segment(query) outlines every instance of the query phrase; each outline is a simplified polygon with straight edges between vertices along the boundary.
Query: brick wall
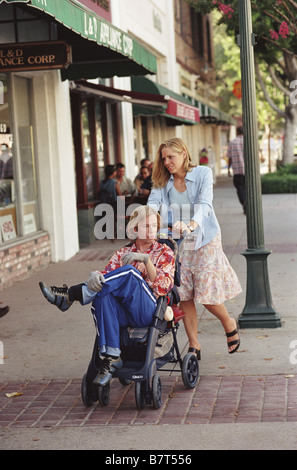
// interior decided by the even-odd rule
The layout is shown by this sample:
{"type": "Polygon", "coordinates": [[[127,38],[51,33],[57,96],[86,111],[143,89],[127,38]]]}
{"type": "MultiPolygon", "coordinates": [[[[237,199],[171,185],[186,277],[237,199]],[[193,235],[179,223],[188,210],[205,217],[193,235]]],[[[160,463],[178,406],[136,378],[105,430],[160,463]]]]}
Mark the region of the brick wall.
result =
{"type": "Polygon", "coordinates": [[[28,276],[32,273],[40,269],[49,265],[51,261],[51,251],[50,240],[48,234],[42,233],[33,238],[25,241],[23,240],[6,247],[0,248],[0,291],[7,287],[12,286],[16,281],[20,281],[28,276]]]}
{"type": "Polygon", "coordinates": [[[193,8],[189,4],[175,0],[175,35],[176,55],[177,61],[182,67],[190,73],[198,75],[201,82],[207,82],[215,86],[215,81],[216,75],[215,71],[212,25],[211,14],[203,16],[193,12],[193,8]],[[207,64],[209,70],[205,74],[203,70],[207,64]],[[208,32],[207,22],[211,30],[208,32]],[[198,22],[198,17],[200,18],[198,22]]]}

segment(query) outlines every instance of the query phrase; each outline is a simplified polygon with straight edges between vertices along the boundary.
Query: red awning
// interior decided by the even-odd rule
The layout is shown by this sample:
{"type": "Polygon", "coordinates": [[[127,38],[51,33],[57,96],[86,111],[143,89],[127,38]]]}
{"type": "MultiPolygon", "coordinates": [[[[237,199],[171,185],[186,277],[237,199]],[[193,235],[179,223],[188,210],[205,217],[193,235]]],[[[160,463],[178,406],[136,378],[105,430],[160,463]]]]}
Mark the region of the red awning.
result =
{"type": "Polygon", "coordinates": [[[133,92],[144,93],[152,97],[158,95],[168,102],[166,109],[160,113],[155,110],[149,109],[144,105],[133,105],[133,111],[135,116],[139,115],[146,116],[160,114],[172,121],[171,123],[175,125],[194,125],[200,122],[200,117],[199,108],[194,105],[192,99],[181,95],[171,90],[164,86],[152,81],[145,77],[135,77],[133,75],[131,79],[133,92]]]}
{"type": "Polygon", "coordinates": [[[197,122],[197,124],[200,120],[199,109],[193,106],[191,106],[180,101],[170,98],[169,97],[168,104],[165,114],[171,116],[189,121],[197,122]]]}

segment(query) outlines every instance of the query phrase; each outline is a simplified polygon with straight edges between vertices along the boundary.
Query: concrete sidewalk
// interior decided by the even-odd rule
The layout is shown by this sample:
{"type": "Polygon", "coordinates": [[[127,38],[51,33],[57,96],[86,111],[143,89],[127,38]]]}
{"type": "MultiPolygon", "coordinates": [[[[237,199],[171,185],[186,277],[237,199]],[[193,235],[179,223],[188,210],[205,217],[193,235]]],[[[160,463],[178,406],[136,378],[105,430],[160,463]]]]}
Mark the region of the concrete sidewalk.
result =
{"type": "MultiPolygon", "coordinates": [[[[123,245],[123,240],[98,242],[83,249],[69,261],[53,264],[1,293],[1,303],[10,305],[10,313],[0,320],[0,339],[4,348],[4,363],[0,365],[0,449],[225,449],[295,449],[297,444],[297,353],[296,287],[297,239],[297,195],[263,195],[263,209],[266,248],[273,250],[268,259],[269,279],[274,306],[282,320],[282,327],[274,329],[240,329],[241,345],[239,352],[234,355],[228,355],[225,335],[219,322],[199,305],[199,336],[202,347],[202,359],[200,363],[200,379],[197,387],[190,391],[184,389],[180,374],[162,373],[162,406],[159,411],[148,407],[141,411],[137,410],[134,398],[134,384],[123,388],[115,378],[111,386],[110,404],[104,408],[98,407],[85,408],[81,402],[80,385],[90,359],[95,335],[93,322],[89,309],[75,305],[66,313],[61,313],[42,298],[38,284],[40,279],[51,285],[74,284],[86,279],[89,272],[95,268],[102,269],[115,249],[123,245]],[[20,392],[19,396],[7,398],[6,393],[20,392]]],[[[235,319],[242,312],[245,302],[246,260],[240,253],[246,248],[246,219],[241,210],[231,179],[222,176],[214,188],[214,207],[221,226],[224,250],[242,283],[243,293],[225,305],[235,319]]],[[[178,343],[184,353],[187,349],[187,340],[182,324],[178,333],[178,343]]]]}

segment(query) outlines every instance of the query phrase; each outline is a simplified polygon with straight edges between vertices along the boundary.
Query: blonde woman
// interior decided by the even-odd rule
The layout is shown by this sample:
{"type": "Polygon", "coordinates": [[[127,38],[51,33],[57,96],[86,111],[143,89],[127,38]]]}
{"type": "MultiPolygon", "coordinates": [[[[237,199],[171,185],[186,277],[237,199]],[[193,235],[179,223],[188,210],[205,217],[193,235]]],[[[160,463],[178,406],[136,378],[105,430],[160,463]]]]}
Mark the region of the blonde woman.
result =
{"type": "Polygon", "coordinates": [[[221,231],[212,205],[213,193],[213,185],[212,172],[210,167],[195,165],[192,161],[189,151],[185,143],[179,138],[173,138],[164,142],[159,146],[154,163],[152,172],[153,188],[148,200],[149,205],[160,211],[164,222],[169,220],[172,224],[176,237],[176,231],[181,236],[187,235],[181,247],[180,259],[181,263],[181,284],[179,291],[181,301],[180,306],[186,314],[183,320],[189,341],[189,352],[194,352],[200,360],[201,347],[197,337],[197,314],[195,306],[195,302],[203,304],[207,310],[220,320],[227,336],[228,353],[232,354],[239,349],[240,342],[235,319],[231,318],[223,302],[237,296],[242,290],[236,274],[229,263],[223,251],[221,241],[221,231]]]}

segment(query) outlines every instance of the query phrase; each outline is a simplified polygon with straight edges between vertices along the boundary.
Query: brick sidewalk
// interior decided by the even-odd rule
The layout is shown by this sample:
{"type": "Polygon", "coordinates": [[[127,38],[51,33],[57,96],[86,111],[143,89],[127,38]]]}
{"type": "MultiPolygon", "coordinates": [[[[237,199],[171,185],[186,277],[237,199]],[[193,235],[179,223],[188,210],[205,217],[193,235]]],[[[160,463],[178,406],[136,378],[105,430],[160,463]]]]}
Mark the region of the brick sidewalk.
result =
{"type": "Polygon", "coordinates": [[[121,425],[168,424],[248,423],[267,422],[297,422],[297,376],[275,375],[271,376],[201,376],[196,389],[186,390],[179,376],[161,376],[162,384],[162,406],[158,411],[149,406],[140,411],[136,407],[134,393],[134,383],[124,388],[116,378],[111,382],[110,403],[107,407],[94,406],[87,408],[82,404],[80,392],[81,380],[48,380],[21,382],[11,381],[0,384],[0,427],[83,427],[101,425],[117,426],[121,425]],[[5,393],[20,392],[19,396],[8,398],[5,393]]]}

